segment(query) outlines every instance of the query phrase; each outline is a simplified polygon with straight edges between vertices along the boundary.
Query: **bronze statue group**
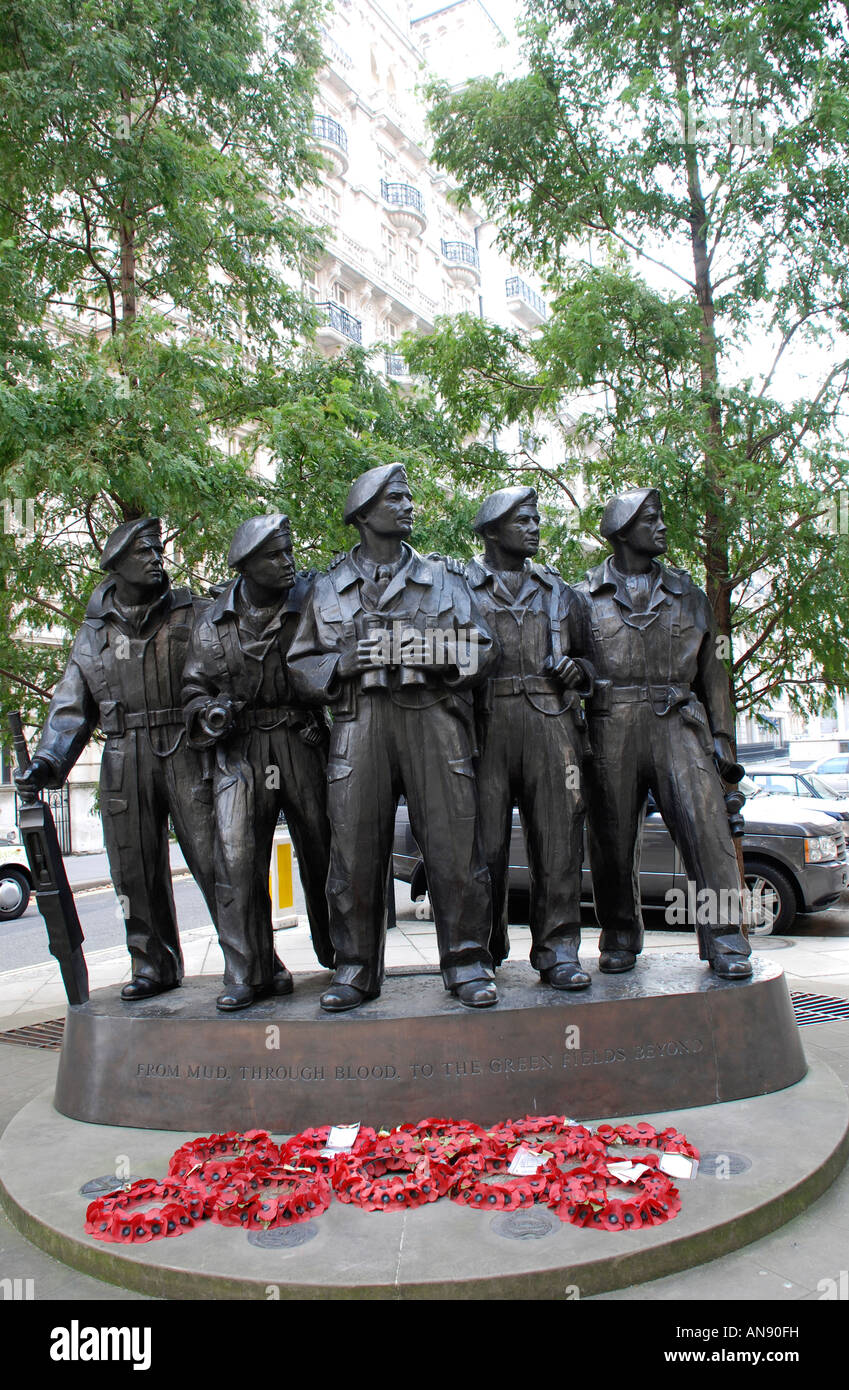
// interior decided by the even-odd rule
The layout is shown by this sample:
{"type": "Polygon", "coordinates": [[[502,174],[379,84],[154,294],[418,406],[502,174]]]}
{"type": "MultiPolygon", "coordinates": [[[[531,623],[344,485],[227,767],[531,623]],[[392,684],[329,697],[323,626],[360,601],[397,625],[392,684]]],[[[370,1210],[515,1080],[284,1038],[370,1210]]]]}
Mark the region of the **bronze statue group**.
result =
{"type": "Polygon", "coordinates": [[[218,1010],[238,1011],[265,997],[291,993],[294,979],[274,952],[268,873],[275,826],[283,810],[295,849],[316,956],[333,973],[320,1002],[326,1012],[348,1011],[379,994],[383,979],[386,897],[397,803],[404,794],[425,867],[445,987],[469,1008],[497,1004],[495,970],[507,955],[507,879],[513,807],[518,806],[526,838],[530,879],[531,964],[551,988],[576,991],[592,985],[578,958],[583,829],[586,816],[603,973],[632,970],[644,939],[637,872],[646,795],[651,791],[697,889],[711,889],[720,908],[699,929],[700,955],[726,980],[751,976],[750,950],[741,921],[739,868],[726,817],[722,778],[737,781],[729,691],[708,599],[685,572],[658,563],[667,543],[660,498],[655,489],[635,489],[608,500],[600,527],[613,553],[575,587],[537,560],[540,520],[532,487],[503,488],[484,499],[474,523],[483,553],[469,564],[412,550],[413,504],[405,469],[397,464],[371,469],[352,485],[343,514],[360,541],[317,576],[297,574],[287,516],[255,516],[238,527],[229,550],[233,581],[211,600],[169,584],[159,521],[149,518],[124,523],[111,534],[101,557],[106,576],[90,600],[29,770],[17,779],[23,792],[61,784],[96,729],[102,733],[101,810],[112,879],[124,908],[133,975],[121,994],[130,1003],[179,986],[183,970],[169,865],[168,817],[215,923],[226,966],[218,1010]]]}

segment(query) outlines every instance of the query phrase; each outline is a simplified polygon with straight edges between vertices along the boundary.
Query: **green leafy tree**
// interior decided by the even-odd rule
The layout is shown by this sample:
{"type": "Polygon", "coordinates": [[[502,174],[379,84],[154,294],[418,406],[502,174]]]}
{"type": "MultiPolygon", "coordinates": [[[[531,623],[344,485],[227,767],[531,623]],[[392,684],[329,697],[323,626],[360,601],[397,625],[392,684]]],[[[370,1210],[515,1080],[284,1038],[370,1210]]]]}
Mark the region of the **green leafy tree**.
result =
{"type": "Polygon", "coordinates": [[[392,462],[402,462],[408,470],[416,506],[413,542],[416,549],[458,555],[469,555],[473,536],[469,526],[476,510],[483,475],[497,488],[507,478],[504,459],[490,444],[464,438],[463,430],[424,389],[407,394],[371,370],[365,350],[353,347],[332,360],[310,353],[284,374],[262,369],[249,383],[250,397],[233,401],[236,412],[249,411],[257,421],[254,447],[274,460],[275,474],[269,495],[290,515],[299,553],[307,564],[320,567],[339,550],[350,548],[357,534],[341,521],[346,495],[354,478],[367,469],[392,462]]]}
{"type": "Polygon", "coordinates": [[[433,337],[405,347],[414,369],[427,375],[466,430],[510,423],[561,434],[563,466],[545,478],[532,450],[514,466],[538,474],[552,495],[582,473],[590,489],[581,524],[591,537],[603,496],[623,484],[657,484],[664,494],[675,558],[704,581],[729,651],[732,687],[739,710],[756,708],[783,687],[800,706],[817,704],[821,683],[847,691],[849,568],[845,510],[849,470],[842,435],[849,368],[846,346],[849,327],[849,53],[846,5],[817,0],[690,3],[686,0],[535,0],[525,26],[527,72],[519,78],[476,81],[460,92],[436,85],[432,113],[436,160],[457,178],[465,196],[483,201],[513,259],[542,273],[553,302],[547,322],[534,337],[473,321],[443,322],[433,337]]]}
{"type": "Polygon", "coordinates": [[[145,513],[161,514],[189,570],[219,556],[236,518],[267,505],[268,488],[248,470],[250,451],[235,447],[251,423],[234,417],[227,396],[257,369],[282,366],[304,319],[294,273],[318,242],[286,200],[320,168],[309,135],[322,0],[200,0],[188,8],[177,0],[9,0],[0,16],[0,348],[0,468],[8,521],[0,541],[3,578],[0,669],[6,679],[33,694],[49,690],[63,661],[65,636],[78,622],[98,574],[98,559],[106,534],[119,522],[145,513]],[[27,500],[35,502],[33,529],[16,531],[14,503],[25,526],[27,500]],[[20,642],[20,632],[45,635],[45,643],[20,642]]]}

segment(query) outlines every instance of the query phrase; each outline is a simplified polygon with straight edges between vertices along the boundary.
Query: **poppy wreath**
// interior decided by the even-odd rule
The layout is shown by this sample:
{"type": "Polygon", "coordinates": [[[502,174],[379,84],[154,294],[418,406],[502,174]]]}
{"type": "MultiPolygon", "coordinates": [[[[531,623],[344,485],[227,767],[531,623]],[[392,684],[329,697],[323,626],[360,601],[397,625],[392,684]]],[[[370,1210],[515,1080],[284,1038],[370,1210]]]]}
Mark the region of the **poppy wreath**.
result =
{"type": "Polygon", "coordinates": [[[584,1159],[604,1156],[606,1152],[606,1142],[581,1125],[560,1116],[529,1116],[517,1121],[507,1120],[504,1124],[492,1127],[488,1133],[498,1142],[510,1148],[532,1140],[547,1149],[584,1159]]]}
{"type": "Polygon", "coordinates": [[[500,1148],[489,1132],[473,1122],[436,1118],[428,1118],[416,1124],[405,1123],[388,1132],[378,1135],[373,1148],[373,1156],[380,1159],[398,1156],[403,1156],[413,1161],[425,1155],[441,1163],[452,1163],[458,1158],[472,1152],[495,1152],[500,1148]]]}
{"type": "Polygon", "coordinates": [[[418,1158],[391,1154],[381,1158],[345,1155],[340,1158],[333,1180],[333,1187],[340,1201],[356,1205],[367,1211],[395,1211],[415,1208],[437,1200],[449,1191],[455,1179],[454,1170],[426,1155],[418,1158]]]}
{"type": "Polygon", "coordinates": [[[87,1207],[85,1231],[99,1240],[114,1243],[134,1244],[181,1235],[207,1217],[207,1203],[203,1192],[178,1180],[168,1179],[161,1182],[154,1179],[143,1179],[124,1186],[120,1191],[97,1198],[87,1207]],[[162,1206],[141,1211],[134,1208],[161,1199],[166,1199],[162,1206]]]}
{"type": "Polygon", "coordinates": [[[372,1155],[377,1136],[375,1130],[365,1126],[361,1127],[350,1152],[323,1153],[332,1127],[328,1125],[305,1130],[295,1135],[282,1146],[280,1152],[280,1162],[294,1166],[307,1168],[332,1180],[340,1160],[352,1156],[366,1158],[372,1155]]]}
{"type": "MultiPolygon", "coordinates": [[[[640,1161],[651,1169],[629,1184],[611,1173],[608,1166],[609,1158],[594,1157],[582,1167],[566,1172],[552,1183],[548,1201],[562,1220],[581,1226],[591,1226],[609,1230],[641,1229],[649,1225],[658,1225],[673,1218],[681,1209],[680,1195],[669,1176],[658,1169],[659,1152],[641,1154],[640,1161]],[[625,1200],[610,1196],[609,1187],[625,1187],[634,1195],[625,1200]],[[595,1179],[596,1187],[591,1186],[590,1179],[595,1179]]],[[[700,1151],[672,1126],[660,1132],[646,1121],[636,1125],[624,1124],[615,1127],[605,1123],[598,1125],[593,1139],[610,1149],[622,1145],[682,1154],[697,1161],[700,1151]]]]}
{"type": "Polygon", "coordinates": [[[217,1224],[240,1227],[246,1230],[263,1230],[305,1222],[325,1212],[332,1199],[332,1190],[326,1177],[307,1170],[298,1171],[286,1165],[264,1166],[254,1159],[244,1168],[233,1172],[227,1181],[220,1185],[211,1200],[211,1218],[217,1224]]]}
{"type": "Polygon", "coordinates": [[[644,1174],[629,1184],[610,1173],[607,1163],[599,1160],[561,1174],[551,1183],[547,1202],[562,1221],[578,1226],[617,1231],[634,1230],[661,1224],[677,1215],[681,1207],[680,1196],[670,1178],[656,1169],[657,1155],[646,1155],[655,1162],[649,1165],[655,1170],[644,1174]],[[634,1195],[625,1200],[610,1196],[609,1187],[626,1187],[634,1195]]]}
{"type": "Polygon", "coordinates": [[[700,1157],[699,1150],[687,1140],[686,1136],[672,1127],[659,1132],[651,1125],[646,1122],[641,1122],[635,1126],[627,1124],[613,1126],[603,1123],[597,1127],[596,1134],[603,1143],[608,1146],[620,1144],[656,1148],[664,1152],[681,1154],[696,1160],[700,1157]]]}
{"type": "Polygon", "coordinates": [[[508,1171],[513,1155],[503,1151],[499,1153],[474,1153],[460,1159],[455,1166],[455,1180],[451,1197],[452,1201],[477,1208],[510,1212],[532,1206],[539,1199],[547,1200],[550,1185],[558,1172],[554,1158],[549,1159],[533,1176],[509,1176],[508,1171]],[[489,1181],[490,1177],[507,1174],[503,1181],[489,1181]]]}
{"type": "Polygon", "coordinates": [[[183,1145],[173,1154],[169,1163],[168,1176],[178,1178],[197,1186],[210,1194],[235,1171],[243,1167],[250,1158],[272,1165],[280,1161],[279,1149],[265,1130],[250,1130],[243,1133],[231,1132],[197,1139],[183,1145]]]}

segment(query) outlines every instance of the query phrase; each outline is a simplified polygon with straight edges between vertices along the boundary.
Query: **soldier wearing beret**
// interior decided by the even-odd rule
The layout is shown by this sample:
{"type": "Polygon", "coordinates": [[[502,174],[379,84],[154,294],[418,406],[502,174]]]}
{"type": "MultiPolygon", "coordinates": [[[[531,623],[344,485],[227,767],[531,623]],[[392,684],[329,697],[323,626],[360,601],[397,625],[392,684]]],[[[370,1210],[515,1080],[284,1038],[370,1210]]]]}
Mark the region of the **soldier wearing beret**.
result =
{"type": "Polygon", "coordinates": [[[385,891],[399,795],[406,794],[412,830],[422,850],[433,907],[444,983],[467,1007],[484,1007],[497,1002],[489,944],[491,922],[489,879],[476,827],[477,797],[473,766],[472,687],[484,676],[493,654],[492,640],[458,566],[430,556],[426,561],[408,545],[414,507],[403,466],[389,465],[367,471],[352,484],[343,517],[360,532],[360,543],[317,579],[288,658],[293,679],[305,698],[331,707],[333,715],[328,771],[328,806],[332,829],[331,865],[327,888],[336,967],[332,983],[321,999],[323,1009],[334,1012],[353,1008],[379,993],[383,975],[385,891]]]}
{"type": "Polygon", "coordinates": [[[222,1012],[241,1010],[269,993],[291,993],[292,977],[275,959],[268,879],[274,832],[282,808],[297,855],[315,951],[322,964],[333,965],[325,890],[329,858],[329,826],[325,807],[327,726],[324,715],[304,708],[292,690],[286,659],[311,582],[307,576],[296,574],[289,521],[284,514],[270,514],[250,518],[235,532],[227,561],[237,576],[217,597],[195,628],[184,673],[183,696],[191,745],[214,751],[212,778],[217,836],[217,929],[225,961],[224,988],[216,1003],[222,1012]]]}
{"type": "Polygon", "coordinates": [[[146,517],[120,525],[110,534],[100,560],[107,577],[93,592],[63,676],[54,691],[41,739],[28,772],[18,779],[21,788],[60,786],[97,728],[106,736],[100,772],[100,805],[111,876],[124,911],[133,978],[120,992],[125,1001],[139,1000],[180,985],[183,969],[171,883],[168,830],[169,814],[185,858],[214,915],[213,834],[210,799],[198,755],[187,747],[180,694],[186,653],[194,624],[207,601],[194,597],[187,588],[172,588],[164,567],[160,520],[146,517]]]}
{"type": "Polygon", "coordinates": [[[574,645],[595,667],[596,681],[588,712],[592,755],[587,765],[589,847],[597,915],[602,928],[600,970],[615,973],[632,969],[643,940],[638,873],[641,828],[647,793],[651,791],[697,890],[712,889],[717,907],[709,925],[699,926],[700,954],[723,979],[751,976],[750,947],[741,929],[739,868],[727,821],[720,774],[736,782],[741,774],[731,743],[733,724],[727,676],[716,650],[716,628],[708,599],[684,571],[658,564],[668,545],[658,490],[644,487],[613,496],[605,507],[600,530],[614,552],[578,586],[574,645]]]}
{"type": "Polygon", "coordinates": [[[484,542],[484,554],[469,564],[466,577],[501,650],[485,684],[476,693],[480,755],[478,774],[483,845],[493,883],[493,953],[496,964],[507,954],[507,890],[513,806],[518,805],[526,837],[531,887],[531,964],[556,989],[585,989],[591,981],[578,962],[584,809],[581,775],[584,718],[579,698],[592,690],[591,670],[568,655],[568,615],[575,595],[551,567],[530,562],[539,549],[539,516],[536,493],[532,487],[508,487],[491,494],[482,504],[472,526],[484,542]]]}

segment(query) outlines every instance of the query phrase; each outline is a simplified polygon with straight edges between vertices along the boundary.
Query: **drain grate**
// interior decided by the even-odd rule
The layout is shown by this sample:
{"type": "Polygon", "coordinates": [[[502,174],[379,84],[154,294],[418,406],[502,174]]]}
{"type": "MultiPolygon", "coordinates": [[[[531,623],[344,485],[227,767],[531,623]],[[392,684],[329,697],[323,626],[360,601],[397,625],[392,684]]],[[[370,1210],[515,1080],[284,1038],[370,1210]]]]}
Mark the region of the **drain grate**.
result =
{"type": "Polygon", "coordinates": [[[65,1024],[64,1017],[21,1027],[0,1033],[0,1042],[16,1045],[56,1051],[61,1050],[65,1024]]]}
{"type": "Polygon", "coordinates": [[[798,1026],[822,1024],[834,1021],[841,1021],[849,1019],[849,1001],[822,995],[793,991],[791,997],[798,1026]]]}

